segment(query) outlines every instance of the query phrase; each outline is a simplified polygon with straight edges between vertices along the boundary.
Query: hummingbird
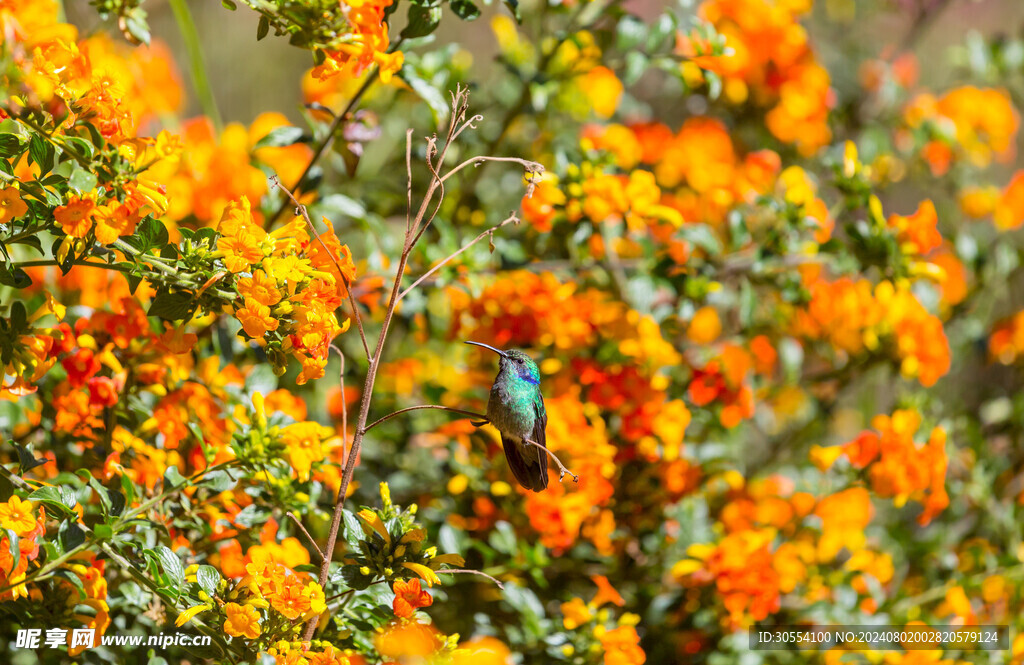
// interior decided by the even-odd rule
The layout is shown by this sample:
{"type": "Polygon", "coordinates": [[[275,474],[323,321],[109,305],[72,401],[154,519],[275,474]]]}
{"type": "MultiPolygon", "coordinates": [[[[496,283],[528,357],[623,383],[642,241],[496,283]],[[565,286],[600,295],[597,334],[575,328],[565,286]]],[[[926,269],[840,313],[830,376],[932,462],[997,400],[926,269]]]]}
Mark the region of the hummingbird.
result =
{"type": "Polygon", "coordinates": [[[546,439],[547,416],[540,386],[540,373],[537,364],[525,353],[519,350],[503,351],[483,343],[468,341],[465,343],[489,349],[499,355],[499,370],[491,389],[486,414],[489,421],[499,430],[506,458],[516,479],[525,488],[539,493],[548,486],[546,439]],[[527,438],[540,446],[527,443],[527,438]]]}

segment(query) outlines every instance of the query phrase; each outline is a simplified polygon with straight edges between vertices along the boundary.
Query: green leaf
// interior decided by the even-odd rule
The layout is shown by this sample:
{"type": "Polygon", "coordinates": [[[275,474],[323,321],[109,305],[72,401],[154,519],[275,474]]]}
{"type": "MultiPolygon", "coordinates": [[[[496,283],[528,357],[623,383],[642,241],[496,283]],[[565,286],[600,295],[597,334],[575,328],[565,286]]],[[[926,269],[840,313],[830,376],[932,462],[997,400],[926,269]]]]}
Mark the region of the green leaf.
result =
{"type": "Polygon", "coordinates": [[[73,511],[74,507],[78,504],[76,493],[73,487],[63,484],[58,486],[58,491],[62,502],[68,509],[73,511]]]}
{"type": "Polygon", "coordinates": [[[256,150],[267,147],[284,147],[299,143],[303,136],[304,130],[298,127],[290,126],[283,126],[275,128],[257,142],[254,148],[256,150]]]}
{"type": "Polygon", "coordinates": [[[79,168],[74,170],[68,180],[68,185],[72,188],[84,193],[90,191],[96,187],[97,183],[97,176],[84,169],[79,168]]]}
{"type": "Polygon", "coordinates": [[[151,37],[148,25],[144,18],[144,13],[142,17],[136,15],[128,16],[125,20],[125,26],[129,34],[139,42],[143,44],[149,45],[151,37]]]}
{"type": "Polygon", "coordinates": [[[86,140],[78,137],[66,137],[63,139],[66,150],[69,146],[79,156],[85,159],[91,159],[95,152],[95,148],[93,144],[86,140]]]}
{"type": "Polygon", "coordinates": [[[62,568],[55,571],[54,574],[56,577],[60,577],[71,583],[78,591],[79,598],[84,600],[87,596],[82,580],[74,573],[66,568],[62,568]]]}
{"type": "Polygon", "coordinates": [[[28,500],[41,502],[56,508],[67,514],[73,514],[69,507],[64,504],[60,493],[56,487],[50,486],[42,487],[34,491],[28,496],[28,500]]]}
{"type": "Polygon", "coordinates": [[[138,225],[134,234],[123,239],[130,245],[136,249],[141,253],[147,253],[152,249],[162,247],[168,243],[169,237],[167,229],[163,223],[155,219],[151,216],[147,216],[138,225]]]}
{"type": "Polygon", "coordinates": [[[217,470],[205,474],[200,483],[212,491],[219,493],[231,489],[236,485],[237,481],[231,477],[228,473],[222,470],[217,470]]]}
{"type": "Polygon", "coordinates": [[[435,123],[441,125],[448,115],[450,108],[443,94],[408,66],[399,71],[399,76],[431,109],[435,123]]]}
{"type": "Polygon", "coordinates": [[[474,20],[480,16],[480,9],[470,0],[450,0],[450,5],[454,13],[460,18],[464,20],[470,21],[474,20]]]}
{"type": "Polygon", "coordinates": [[[12,440],[11,442],[15,447],[17,451],[19,459],[19,473],[23,474],[30,470],[46,463],[46,458],[36,458],[33,453],[28,447],[20,445],[12,440]]]}
{"type": "Polygon", "coordinates": [[[55,155],[55,150],[53,145],[38,134],[32,136],[29,145],[29,153],[31,161],[38,165],[40,169],[40,176],[44,176],[51,171],[54,165],[55,155]]]}
{"type": "Polygon", "coordinates": [[[22,289],[31,285],[32,281],[28,274],[20,267],[16,267],[12,270],[10,266],[6,264],[0,264],[0,284],[13,287],[18,289],[22,289]]]}
{"type": "Polygon", "coordinates": [[[412,4],[409,8],[408,15],[408,25],[401,31],[400,36],[407,39],[421,37],[431,34],[438,26],[442,16],[441,7],[436,5],[432,6],[412,4]]]}
{"type": "Polygon", "coordinates": [[[10,313],[10,326],[13,331],[23,331],[27,326],[27,311],[23,302],[19,301],[15,301],[11,306],[10,313]]]}
{"type": "Polygon", "coordinates": [[[343,536],[351,551],[357,551],[364,535],[359,519],[350,510],[343,510],[343,536]]]}
{"type": "Polygon", "coordinates": [[[194,312],[198,304],[193,293],[186,291],[178,291],[174,292],[162,290],[156,294],[147,313],[150,316],[156,316],[169,321],[175,321],[189,319],[194,312]]]}
{"type": "MultiPolygon", "coordinates": [[[[12,559],[12,566],[18,562],[20,558],[20,539],[16,532],[8,528],[4,528],[3,531],[7,536],[9,549],[12,559]]],[[[4,573],[9,575],[12,570],[5,570],[4,573]]]]}
{"type": "Polygon", "coordinates": [[[114,533],[112,526],[104,523],[99,523],[94,526],[94,532],[97,537],[105,539],[109,539],[113,537],[114,533]]]}
{"type": "Polygon", "coordinates": [[[62,524],[59,531],[61,542],[66,552],[75,548],[85,542],[86,534],[84,530],[76,523],[71,521],[67,521],[62,524]]]}
{"type": "Polygon", "coordinates": [[[221,0],[221,3],[224,8],[234,12],[237,8],[237,4],[232,0],[221,0]]]}
{"type": "Polygon", "coordinates": [[[20,154],[23,150],[21,137],[17,134],[11,133],[0,133],[0,157],[7,158],[20,154]]]}
{"type": "Polygon", "coordinates": [[[521,13],[519,8],[519,4],[518,0],[504,0],[504,3],[510,11],[517,23],[522,23],[522,18],[521,13]]]}
{"type": "Polygon", "coordinates": [[[168,547],[161,545],[153,549],[159,561],[161,567],[168,576],[173,584],[177,592],[179,592],[184,581],[184,569],[178,556],[168,547]]]}
{"type": "Polygon", "coordinates": [[[258,525],[262,526],[266,521],[269,515],[269,511],[260,508],[255,504],[251,504],[239,512],[235,519],[235,523],[239,526],[246,528],[250,528],[258,525]]]}
{"type": "Polygon", "coordinates": [[[196,575],[198,584],[205,592],[211,596],[215,594],[217,588],[221,580],[221,576],[213,566],[207,565],[203,565],[198,568],[196,575]]]}
{"type": "Polygon", "coordinates": [[[263,15],[260,18],[257,33],[257,41],[261,40],[266,37],[269,32],[270,26],[269,20],[267,16],[263,15]]]}

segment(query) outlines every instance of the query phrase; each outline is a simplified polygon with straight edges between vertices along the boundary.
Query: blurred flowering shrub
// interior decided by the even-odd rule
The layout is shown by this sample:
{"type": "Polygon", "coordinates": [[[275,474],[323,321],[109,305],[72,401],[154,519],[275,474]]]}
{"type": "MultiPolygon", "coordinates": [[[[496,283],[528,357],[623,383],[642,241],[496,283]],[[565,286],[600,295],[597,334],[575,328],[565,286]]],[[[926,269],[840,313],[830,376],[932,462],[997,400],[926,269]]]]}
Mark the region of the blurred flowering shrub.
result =
{"type": "MultiPolygon", "coordinates": [[[[380,663],[844,663],[989,663],[988,654],[962,649],[818,654],[747,650],[747,630],[755,623],[1009,625],[1019,633],[1023,575],[1024,271],[1016,229],[1024,225],[1024,170],[1017,170],[1024,40],[972,32],[936,62],[918,62],[919,40],[949,3],[913,0],[878,5],[802,0],[706,0],[638,15],[617,2],[515,2],[480,8],[472,1],[223,2],[224,10],[259,14],[255,41],[285,37],[311,59],[295,88],[303,109],[258,109],[247,124],[224,124],[195,51],[186,62],[205,114],[185,119],[183,77],[137,0],[92,0],[109,29],[81,35],[51,0],[0,2],[0,367],[0,605],[4,662],[251,662],[305,665],[380,663]],[[580,479],[553,474],[546,492],[521,492],[506,467],[496,430],[480,424],[495,359],[460,343],[467,340],[528,350],[540,366],[549,447],[580,479]],[[160,650],[108,644],[104,638],[174,631],[209,638],[204,646],[176,643],[160,650]],[[436,27],[465,21],[487,36],[490,50],[434,40],[436,27]],[[854,36],[881,16],[908,31],[865,46],[854,36]],[[47,635],[36,647],[17,640],[32,628],[47,635]]],[[[169,2],[186,36],[194,31],[185,0],[169,2]]],[[[1024,638],[1014,638],[1008,662],[1024,662],[1024,638]]]]}

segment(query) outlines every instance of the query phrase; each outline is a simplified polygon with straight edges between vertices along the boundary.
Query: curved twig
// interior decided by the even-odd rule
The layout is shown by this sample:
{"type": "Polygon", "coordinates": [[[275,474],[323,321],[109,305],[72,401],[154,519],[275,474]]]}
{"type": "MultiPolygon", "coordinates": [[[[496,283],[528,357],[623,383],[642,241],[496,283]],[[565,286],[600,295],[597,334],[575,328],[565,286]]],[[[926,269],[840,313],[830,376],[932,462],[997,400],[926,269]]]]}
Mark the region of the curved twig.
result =
{"type": "Polygon", "coordinates": [[[493,582],[502,590],[504,589],[504,584],[494,577],[481,571],[466,569],[440,569],[434,572],[438,574],[471,574],[481,576],[487,578],[493,582]]]}
{"type": "Polygon", "coordinates": [[[442,267],[475,244],[487,236],[493,237],[494,232],[504,226],[510,223],[518,224],[520,221],[514,212],[509,217],[493,227],[483,232],[470,242],[438,263],[427,272],[420,277],[411,285],[399,294],[398,299],[399,301],[403,298],[418,285],[433,274],[442,267]]]}
{"type": "Polygon", "coordinates": [[[418,405],[405,408],[387,415],[368,425],[364,428],[366,432],[374,427],[403,413],[415,410],[430,409],[442,410],[461,414],[489,422],[486,415],[470,411],[437,405],[418,405]]]}

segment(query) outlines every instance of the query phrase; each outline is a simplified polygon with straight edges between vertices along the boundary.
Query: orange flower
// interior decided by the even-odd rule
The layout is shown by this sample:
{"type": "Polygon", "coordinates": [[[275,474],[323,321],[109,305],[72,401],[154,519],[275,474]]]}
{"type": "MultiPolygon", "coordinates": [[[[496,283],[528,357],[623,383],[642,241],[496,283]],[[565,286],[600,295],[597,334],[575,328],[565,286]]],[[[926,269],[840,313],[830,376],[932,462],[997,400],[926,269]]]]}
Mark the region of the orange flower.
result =
{"type": "Polygon", "coordinates": [[[237,287],[238,293],[246,299],[250,299],[264,306],[271,307],[280,302],[282,296],[277,287],[277,283],[269,277],[264,270],[255,270],[250,277],[244,277],[238,280],[237,287]]]}
{"type": "Polygon", "coordinates": [[[403,618],[410,617],[417,608],[427,607],[432,604],[433,598],[429,593],[421,588],[421,583],[417,577],[408,581],[396,580],[393,585],[395,596],[393,603],[393,611],[396,617],[403,618]]]}
{"type": "Polygon", "coordinates": [[[887,225],[897,231],[899,241],[905,245],[905,252],[915,254],[926,254],[941,245],[943,240],[937,229],[937,213],[934,205],[928,198],[920,203],[916,212],[910,216],[890,215],[887,225]]]}
{"type": "Polygon", "coordinates": [[[262,339],[268,331],[278,330],[279,321],[270,315],[270,308],[251,297],[247,297],[244,302],[244,306],[235,312],[236,317],[242,325],[247,335],[255,339],[262,339]]]}
{"type": "Polygon", "coordinates": [[[226,619],[223,625],[224,630],[229,636],[236,637],[244,636],[250,639],[257,639],[261,633],[261,628],[259,622],[259,614],[255,607],[248,605],[242,605],[232,602],[225,605],[226,619]]]}
{"type": "Polygon", "coordinates": [[[597,607],[609,602],[617,606],[621,607],[625,605],[625,601],[615,588],[614,589],[606,576],[592,576],[591,579],[597,586],[598,590],[591,602],[597,607]]]}
{"type": "Polygon", "coordinates": [[[631,626],[621,626],[604,633],[600,636],[601,645],[605,652],[603,661],[605,665],[642,665],[646,660],[646,654],[639,645],[640,639],[635,628],[631,626]]]}
{"type": "Polygon", "coordinates": [[[1016,229],[1024,224],[1024,169],[1016,173],[1003,191],[995,204],[993,215],[993,220],[996,226],[1002,230],[1016,229]]]}
{"type": "Polygon", "coordinates": [[[69,236],[79,238],[84,238],[92,228],[95,203],[91,196],[80,196],[74,193],[64,205],[57,207],[54,212],[55,219],[61,226],[63,231],[69,236]]]}
{"type": "Polygon", "coordinates": [[[692,343],[700,345],[706,345],[711,343],[717,339],[721,333],[722,328],[720,319],[714,307],[706,306],[698,310],[693,317],[687,330],[687,336],[692,343]]]}
{"type": "Polygon", "coordinates": [[[13,185],[0,191],[0,224],[7,224],[13,219],[17,218],[25,214],[28,210],[28,206],[21,197],[19,189],[13,185]]]}

